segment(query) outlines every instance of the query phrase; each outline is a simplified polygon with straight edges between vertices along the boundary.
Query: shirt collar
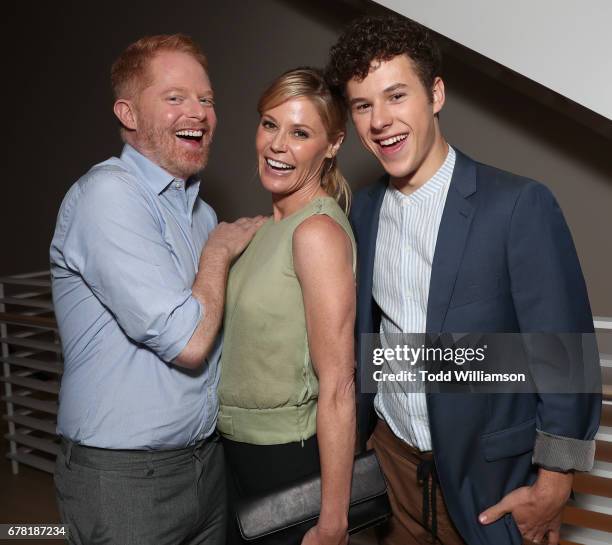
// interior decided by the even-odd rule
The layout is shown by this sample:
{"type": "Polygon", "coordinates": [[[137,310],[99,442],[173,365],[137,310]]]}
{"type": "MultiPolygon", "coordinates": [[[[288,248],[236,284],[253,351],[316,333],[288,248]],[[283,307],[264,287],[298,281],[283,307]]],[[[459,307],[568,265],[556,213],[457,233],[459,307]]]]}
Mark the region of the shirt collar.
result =
{"type": "MultiPolygon", "coordinates": [[[[147,185],[159,195],[175,180],[183,180],[175,177],[158,165],[153,162],[129,144],[125,144],[121,156],[121,160],[125,161],[137,169],[138,172],[147,185]]],[[[186,185],[199,187],[199,179],[192,177],[187,181],[186,185]]]]}
{"type": "Polygon", "coordinates": [[[444,188],[450,183],[454,167],[456,156],[454,149],[449,144],[447,155],[444,162],[432,177],[414,192],[407,196],[390,183],[388,188],[393,199],[399,204],[406,202],[421,203],[433,196],[441,193],[444,188]]]}

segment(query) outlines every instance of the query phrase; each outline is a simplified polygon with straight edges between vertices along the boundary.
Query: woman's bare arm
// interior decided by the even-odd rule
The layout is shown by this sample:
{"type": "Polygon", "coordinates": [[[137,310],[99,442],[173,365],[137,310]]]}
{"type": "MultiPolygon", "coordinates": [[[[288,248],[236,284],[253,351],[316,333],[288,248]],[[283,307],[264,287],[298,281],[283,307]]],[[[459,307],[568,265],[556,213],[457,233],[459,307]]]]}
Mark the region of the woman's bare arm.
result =
{"type": "Polygon", "coordinates": [[[319,382],[319,393],[317,419],[317,432],[320,454],[322,482],[321,514],[318,524],[305,537],[302,543],[338,544],[347,542],[348,510],[355,441],[354,334],[355,304],[355,282],[353,272],[353,250],[347,234],[333,219],[323,214],[306,219],[296,230],[293,239],[293,251],[294,267],[302,288],[310,352],[319,382]]]}

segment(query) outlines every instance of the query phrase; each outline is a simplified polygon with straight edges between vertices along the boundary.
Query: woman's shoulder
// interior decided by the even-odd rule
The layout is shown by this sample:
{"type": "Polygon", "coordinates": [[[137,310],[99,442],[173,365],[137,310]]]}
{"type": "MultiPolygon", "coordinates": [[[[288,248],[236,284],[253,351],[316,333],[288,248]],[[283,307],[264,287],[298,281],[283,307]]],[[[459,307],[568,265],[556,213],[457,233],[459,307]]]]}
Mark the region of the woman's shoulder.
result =
{"type": "Polygon", "coordinates": [[[324,203],[318,212],[305,218],[296,228],[293,234],[293,250],[309,256],[311,260],[324,253],[334,255],[340,253],[345,249],[352,248],[354,244],[353,236],[348,221],[343,211],[334,201],[333,203],[337,208],[341,215],[332,214],[328,213],[334,211],[334,207],[324,203]]]}
{"type": "Polygon", "coordinates": [[[295,229],[296,233],[299,232],[298,236],[304,236],[315,237],[320,236],[324,237],[327,235],[333,236],[334,231],[340,233],[344,231],[351,240],[353,235],[349,220],[345,213],[335,199],[331,197],[318,197],[308,206],[309,210],[301,219],[295,229]]]}
{"type": "Polygon", "coordinates": [[[355,243],[347,221],[346,226],[340,224],[337,220],[326,213],[318,213],[307,218],[294,230],[292,245],[293,265],[296,273],[300,279],[311,278],[316,278],[321,271],[328,273],[333,270],[342,271],[346,266],[355,270],[355,243]]]}

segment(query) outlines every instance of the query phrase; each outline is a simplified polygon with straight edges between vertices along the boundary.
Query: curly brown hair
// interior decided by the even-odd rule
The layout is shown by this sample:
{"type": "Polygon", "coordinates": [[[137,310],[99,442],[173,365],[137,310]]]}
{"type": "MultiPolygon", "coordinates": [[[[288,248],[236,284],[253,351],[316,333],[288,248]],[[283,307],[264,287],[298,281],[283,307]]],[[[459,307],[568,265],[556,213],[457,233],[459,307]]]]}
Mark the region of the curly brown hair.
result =
{"type": "Polygon", "coordinates": [[[385,15],[383,16],[365,16],[354,21],[348,26],[330,51],[330,59],[326,68],[326,76],[330,83],[344,92],[346,84],[350,79],[355,78],[360,82],[368,75],[372,61],[386,61],[402,54],[407,54],[412,61],[419,78],[432,100],[432,89],[435,78],[441,75],[442,58],[440,50],[430,30],[413,21],[396,15],[385,15]]]}

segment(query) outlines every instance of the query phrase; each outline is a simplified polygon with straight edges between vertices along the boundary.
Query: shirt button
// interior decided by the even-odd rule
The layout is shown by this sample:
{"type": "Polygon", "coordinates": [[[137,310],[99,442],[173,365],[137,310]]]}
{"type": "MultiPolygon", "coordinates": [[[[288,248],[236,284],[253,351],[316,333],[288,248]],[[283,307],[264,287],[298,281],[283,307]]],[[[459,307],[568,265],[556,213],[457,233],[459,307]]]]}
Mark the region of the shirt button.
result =
{"type": "Polygon", "coordinates": [[[176,181],[174,185],[176,189],[181,189],[182,187],[182,183],[178,181],[176,181]]]}

